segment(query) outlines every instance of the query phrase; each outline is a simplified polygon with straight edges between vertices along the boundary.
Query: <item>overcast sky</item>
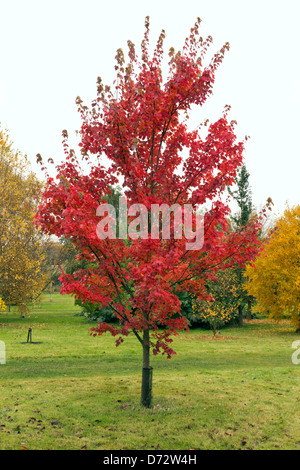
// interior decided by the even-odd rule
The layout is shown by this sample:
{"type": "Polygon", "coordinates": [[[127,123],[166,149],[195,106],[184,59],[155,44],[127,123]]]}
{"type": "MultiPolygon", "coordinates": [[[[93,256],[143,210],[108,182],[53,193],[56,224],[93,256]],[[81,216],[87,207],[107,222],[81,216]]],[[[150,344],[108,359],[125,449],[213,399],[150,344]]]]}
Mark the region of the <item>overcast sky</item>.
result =
{"type": "Polygon", "coordinates": [[[198,16],[202,19],[202,36],[212,35],[214,42],[211,54],[228,41],[231,47],[217,73],[214,93],[194,119],[200,123],[207,117],[214,121],[220,117],[225,105],[231,105],[230,118],[238,121],[237,131],[240,139],[249,134],[244,161],[250,173],[254,204],[261,207],[270,195],[275,203],[275,212],[282,212],[286,200],[292,205],[300,203],[300,154],[299,145],[300,123],[300,0],[294,0],[190,0],[114,1],[90,0],[81,1],[73,0],[0,0],[1,25],[0,30],[0,123],[8,130],[16,148],[27,154],[36,172],[35,158],[38,152],[46,159],[51,157],[58,161],[63,157],[61,131],[66,128],[71,136],[81,127],[74,99],[79,95],[88,104],[96,95],[96,79],[100,75],[105,83],[111,85],[114,79],[114,59],[117,48],[127,49],[127,40],[131,39],[139,47],[143,35],[145,16],[150,15],[150,39],[153,46],[162,28],[166,31],[165,52],[172,46],[179,50],[198,16]]]}

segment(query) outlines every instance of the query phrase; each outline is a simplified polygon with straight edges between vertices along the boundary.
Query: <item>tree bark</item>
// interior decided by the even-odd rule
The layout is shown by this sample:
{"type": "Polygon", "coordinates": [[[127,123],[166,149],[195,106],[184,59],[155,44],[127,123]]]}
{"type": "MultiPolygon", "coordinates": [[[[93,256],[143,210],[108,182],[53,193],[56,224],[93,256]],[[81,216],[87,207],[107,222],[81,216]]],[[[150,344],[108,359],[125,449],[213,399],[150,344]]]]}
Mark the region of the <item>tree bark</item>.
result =
{"type": "Polygon", "coordinates": [[[148,409],[151,405],[152,399],[152,367],[150,367],[150,343],[149,341],[150,337],[149,333],[149,329],[145,329],[143,336],[143,364],[142,377],[141,400],[141,404],[148,409]]]}
{"type": "Polygon", "coordinates": [[[247,302],[247,317],[246,315],[247,320],[251,320],[252,318],[252,313],[251,309],[252,305],[251,299],[248,299],[247,302]]]}
{"type": "Polygon", "coordinates": [[[243,310],[242,305],[240,305],[238,306],[239,320],[239,327],[243,326],[243,310]]]}

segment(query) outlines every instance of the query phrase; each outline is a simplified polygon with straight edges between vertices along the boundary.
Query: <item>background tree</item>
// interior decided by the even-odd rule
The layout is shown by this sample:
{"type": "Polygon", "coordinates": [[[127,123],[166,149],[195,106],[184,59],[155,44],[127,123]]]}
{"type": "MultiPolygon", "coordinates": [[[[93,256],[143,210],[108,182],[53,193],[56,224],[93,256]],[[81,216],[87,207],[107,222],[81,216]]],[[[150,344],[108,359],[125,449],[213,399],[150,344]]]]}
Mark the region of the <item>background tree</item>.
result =
{"type": "Polygon", "coordinates": [[[283,215],[277,219],[273,228],[264,244],[264,248],[254,262],[247,266],[246,271],[246,275],[248,279],[247,286],[248,293],[257,299],[257,310],[262,314],[266,314],[271,318],[278,320],[285,318],[290,318],[298,332],[300,328],[300,297],[299,293],[300,283],[300,205],[290,208],[286,208],[283,215]]]}
{"type": "Polygon", "coordinates": [[[6,306],[2,299],[0,297],[0,311],[4,311],[6,308],[6,306]]]}
{"type": "Polygon", "coordinates": [[[50,237],[45,238],[43,247],[45,253],[45,257],[43,265],[43,270],[47,275],[46,285],[43,289],[47,289],[51,284],[54,291],[60,291],[61,285],[59,278],[62,272],[62,268],[66,272],[71,273],[80,268],[84,267],[82,263],[76,259],[78,252],[71,239],[67,239],[63,237],[59,239],[53,239],[50,237]]]}
{"type": "MultiPolygon", "coordinates": [[[[235,180],[235,189],[227,188],[230,194],[236,202],[238,206],[238,211],[230,216],[234,230],[243,230],[249,222],[253,211],[252,194],[251,188],[249,182],[250,175],[244,163],[238,171],[235,180]]],[[[243,313],[244,307],[246,304],[248,308],[247,315],[248,319],[251,319],[251,302],[254,300],[242,288],[245,282],[244,269],[236,268],[236,279],[239,285],[239,301],[237,305],[239,320],[239,326],[243,326],[243,313]]]]}
{"type": "Polygon", "coordinates": [[[232,269],[225,269],[227,270],[217,272],[215,278],[210,281],[207,286],[207,290],[210,296],[208,299],[200,299],[194,298],[192,308],[193,314],[193,321],[208,323],[215,337],[218,329],[227,324],[235,318],[241,295],[240,290],[241,288],[239,279],[236,270],[232,269]]]}
{"type": "Polygon", "coordinates": [[[26,158],[19,153],[13,150],[7,133],[0,129],[0,295],[7,305],[16,304],[23,316],[26,312],[28,303],[39,293],[45,282],[45,274],[42,269],[44,255],[43,250],[43,237],[33,224],[33,214],[37,207],[37,200],[42,189],[42,185],[30,168],[26,158]]]}
{"type": "Polygon", "coordinates": [[[234,229],[245,227],[249,221],[253,211],[252,192],[249,181],[250,175],[244,163],[238,171],[235,180],[236,189],[228,188],[230,194],[236,202],[239,208],[237,212],[231,215],[231,219],[233,223],[234,229]]]}
{"type": "MultiPolygon", "coordinates": [[[[249,181],[250,175],[244,162],[244,164],[238,169],[234,187],[228,189],[229,193],[236,202],[238,206],[238,210],[230,216],[233,230],[242,232],[253,219],[259,217],[258,213],[253,206],[252,197],[252,192],[249,181]]],[[[238,305],[239,325],[243,326],[243,311],[247,305],[247,311],[246,318],[251,321],[252,315],[252,304],[255,299],[244,288],[246,280],[245,277],[245,269],[237,267],[236,270],[236,280],[239,285],[239,300],[238,305]]],[[[263,238],[263,231],[267,219],[266,214],[267,210],[270,210],[273,203],[269,197],[262,211],[265,214],[261,222],[260,238],[263,238]]]]}
{"type": "Polygon", "coordinates": [[[134,44],[129,40],[128,64],[121,49],[117,50],[116,61],[117,77],[115,91],[104,85],[99,77],[97,83],[97,96],[90,109],[77,97],[77,103],[82,120],[80,148],[87,170],[83,170],[74,151],[68,147],[67,132],[63,131],[66,160],[56,167],[57,178],[48,177],[44,198],[37,216],[37,222],[45,233],[70,238],[80,253],[79,258],[92,265],[88,268],[61,276],[62,292],[74,295],[78,299],[111,307],[118,319],[119,325],[100,323],[91,331],[96,336],[109,331],[115,337],[117,346],[132,332],[142,346],[143,366],[141,402],[145,406],[151,406],[151,381],[150,352],[166,354],[169,359],[176,352],[171,348],[172,336],[187,327],[187,321],[180,313],[180,302],[176,292],[193,292],[200,300],[207,295],[204,285],[207,278],[222,267],[244,266],[245,262],[255,256],[260,242],[257,236],[259,224],[256,220],[242,232],[230,232],[228,221],[229,208],[220,201],[226,186],[233,184],[237,168],[243,163],[244,142],[236,142],[233,122],[228,121],[229,107],[225,107],[222,117],[208,127],[206,138],[201,138],[199,130],[189,131],[188,116],[191,108],[200,107],[211,94],[216,71],[229,47],[227,43],[205,66],[206,52],[212,41],[211,36],[204,40],[199,34],[200,18],[195,24],[185,42],[182,52],[169,51],[169,73],[165,81],[162,74],[164,30],[160,35],[152,56],[149,55],[149,18],[146,18],[141,60],[137,55],[134,44]],[[145,233],[137,227],[135,235],[126,240],[98,237],[96,231],[99,221],[96,213],[98,206],[117,184],[121,185],[129,207],[135,204],[143,205],[149,212],[152,204],[182,205],[189,204],[193,207],[192,220],[195,229],[197,207],[210,203],[210,208],[205,215],[205,239],[202,247],[196,250],[187,249],[185,237],[176,239],[174,218],[170,218],[170,240],[163,239],[160,224],[159,238],[152,238],[150,229],[145,233]],[[102,165],[104,154],[109,162],[109,167],[102,165]]]}

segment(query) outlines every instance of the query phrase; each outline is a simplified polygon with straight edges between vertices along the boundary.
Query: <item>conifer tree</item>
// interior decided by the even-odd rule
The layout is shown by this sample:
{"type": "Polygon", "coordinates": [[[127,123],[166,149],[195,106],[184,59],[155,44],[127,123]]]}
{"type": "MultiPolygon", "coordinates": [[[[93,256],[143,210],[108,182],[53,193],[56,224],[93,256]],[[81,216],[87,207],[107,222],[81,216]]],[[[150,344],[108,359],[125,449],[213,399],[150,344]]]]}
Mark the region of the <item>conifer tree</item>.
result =
{"type": "MultiPolygon", "coordinates": [[[[230,194],[236,202],[238,206],[238,211],[234,214],[231,215],[231,219],[234,230],[241,231],[245,229],[251,218],[253,211],[252,192],[249,181],[250,175],[244,163],[238,171],[235,179],[236,189],[232,190],[228,188],[230,194]]],[[[247,319],[251,319],[251,305],[253,301],[253,297],[245,292],[243,288],[245,281],[245,268],[236,268],[236,279],[239,286],[239,303],[238,307],[239,319],[239,325],[243,326],[243,312],[245,304],[247,304],[247,319]]]]}

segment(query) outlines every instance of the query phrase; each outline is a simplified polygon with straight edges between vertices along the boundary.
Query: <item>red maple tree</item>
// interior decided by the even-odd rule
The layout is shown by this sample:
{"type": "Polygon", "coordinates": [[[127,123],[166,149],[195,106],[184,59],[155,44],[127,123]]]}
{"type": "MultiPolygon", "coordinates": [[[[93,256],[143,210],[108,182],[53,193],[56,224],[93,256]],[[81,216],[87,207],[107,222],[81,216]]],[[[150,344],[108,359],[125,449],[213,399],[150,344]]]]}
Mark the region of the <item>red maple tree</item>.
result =
{"type": "Polygon", "coordinates": [[[151,379],[150,352],[166,354],[169,359],[175,353],[172,347],[172,335],[187,328],[187,320],[181,315],[178,291],[192,292],[201,299],[206,295],[204,282],[218,270],[233,266],[242,266],[256,255],[260,243],[257,236],[260,226],[258,220],[238,232],[232,232],[228,221],[229,207],[220,200],[226,188],[233,184],[237,169],[243,162],[244,143],[236,141],[235,124],[228,121],[228,106],[219,120],[207,127],[206,136],[201,138],[199,129],[189,131],[188,116],[192,107],[201,106],[212,93],[216,70],[222,62],[228,43],[215,54],[208,64],[204,65],[205,56],[212,39],[203,40],[199,34],[200,18],[195,24],[185,42],[182,52],[169,51],[169,75],[163,81],[162,69],[164,30],[160,35],[153,53],[149,54],[149,18],[146,17],[141,58],[136,53],[134,44],[128,40],[128,63],[121,49],[116,52],[116,78],[114,91],[97,79],[97,96],[88,109],[78,97],[77,102],[82,121],[80,136],[81,157],[77,158],[74,151],[68,147],[66,131],[64,133],[65,161],[57,167],[56,180],[48,176],[42,203],[37,214],[37,223],[45,233],[70,238],[80,253],[79,257],[90,263],[89,268],[76,271],[71,275],[62,273],[62,293],[72,294],[81,300],[111,307],[119,321],[119,326],[100,322],[92,331],[93,336],[109,332],[116,337],[117,346],[132,332],[141,344],[143,352],[142,405],[151,406],[151,379]],[[153,238],[149,229],[147,237],[122,239],[99,238],[96,231],[99,220],[96,210],[116,183],[122,185],[128,205],[139,204],[150,210],[153,204],[181,205],[191,204],[195,212],[198,207],[211,203],[204,217],[204,243],[199,250],[187,250],[184,238],[176,238],[172,226],[170,239],[153,238]]]}

